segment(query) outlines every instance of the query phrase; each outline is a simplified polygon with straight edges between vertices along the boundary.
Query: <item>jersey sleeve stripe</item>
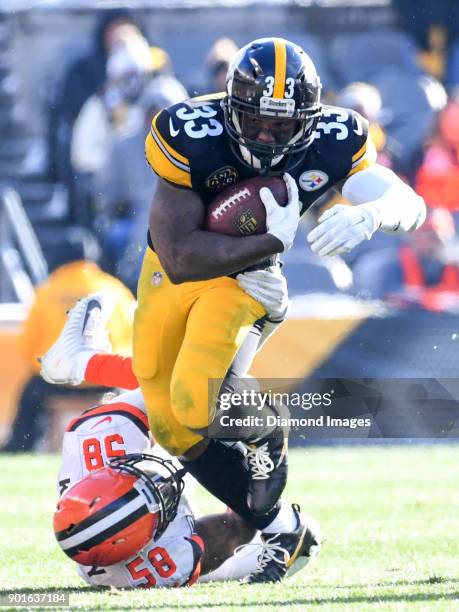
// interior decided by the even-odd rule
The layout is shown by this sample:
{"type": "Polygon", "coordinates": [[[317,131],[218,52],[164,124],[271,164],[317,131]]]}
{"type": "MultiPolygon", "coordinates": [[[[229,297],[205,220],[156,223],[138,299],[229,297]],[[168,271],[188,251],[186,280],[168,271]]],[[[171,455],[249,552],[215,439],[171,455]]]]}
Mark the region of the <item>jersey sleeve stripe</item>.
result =
{"type": "Polygon", "coordinates": [[[166,180],[181,186],[191,187],[191,175],[189,171],[183,170],[176,165],[179,162],[171,161],[170,157],[163,152],[159,147],[157,143],[153,138],[151,131],[146,138],[146,157],[148,162],[152,168],[158,175],[166,180]]]}
{"type": "Polygon", "coordinates": [[[348,174],[347,177],[348,177],[371,166],[373,162],[370,160],[365,157],[367,156],[363,156],[363,160],[362,158],[357,165],[353,166],[351,170],[348,174]]]}
{"type": "Polygon", "coordinates": [[[377,158],[377,153],[374,145],[372,140],[370,136],[368,136],[364,144],[356,154],[352,158],[352,163],[350,171],[347,176],[348,177],[371,166],[375,162],[377,158]]]}
{"type": "Polygon", "coordinates": [[[162,150],[168,153],[171,158],[176,162],[178,166],[184,169],[189,171],[189,159],[183,156],[174,150],[164,139],[160,134],[157,129],[156,124],[158,116],[157,114],[152,121],[151,134],[162,150]],[[180,161],[182,164],[178,165],[180,161]]]}
{"type": "Polygon", "coordinates": [[[353,169],[358,166],[361,162],[366,156],[366,149],[361,156],[355,159],[356,160],[352,162],[351,169],[353,169]]]}
{"type": "Polygon", "coordinates": [[[163,140],[159,136],[152,128],[151,131],[151,135],[158,148],[162,153],[172,164],[186,172],[190,171],[189,165],[187,165],[178,160],[171,154],[170,154],[168,149],[165,145],[163,140]]]}
{"type": "Polygon", "coordinates": [[[275,64],[274,87],[273,97],[280,99],[284,98],[286,78],[286,60],[287,52],[285,43],[280,39],[274,38],[275,64]]]}
{"type": "Polygon", "coordinates": [[[362,146],[352,157],[352,162],[353,162],[358,159],[362,157],[361,156],[365,154],[367,144],[366,140],[365,142],[362,146]]]}
{"type": "Polygon", "coordinates": [[[148,435],[149,428],[147,415],[137,408],[129,404],[120,402],[107,405],[97,406],[86,411],[81,415],[70,422],[66,430],[67,432],[74,431],[83,423],[89,419],[98,416],[110,415],[110,414],[123,416],[127,418],[137,425],[144,435],[148,435]]]}
{"type": "Polygon", "coordinates": [[[190,171],[189,165],[187,165],[177,160],[174,156],[169,153],[168,148],[166,148],[163,141],[162,141],[152,127],[151,131],[151,135],[157,147],[161,152],[173,165],[182,170],[189,173],[190,171]]]}
{"type": "Polygon", "coordinates": [[[200,576],[202,567],[202,560],[205,550],[205,546],[204,542],[202,538],[196,534],[192,534],[191,538],[184,538],[189,541],[192,546],[193,552],[193,568],[188,579],[183,586],[190,586],[194,584],[200,576]]]}

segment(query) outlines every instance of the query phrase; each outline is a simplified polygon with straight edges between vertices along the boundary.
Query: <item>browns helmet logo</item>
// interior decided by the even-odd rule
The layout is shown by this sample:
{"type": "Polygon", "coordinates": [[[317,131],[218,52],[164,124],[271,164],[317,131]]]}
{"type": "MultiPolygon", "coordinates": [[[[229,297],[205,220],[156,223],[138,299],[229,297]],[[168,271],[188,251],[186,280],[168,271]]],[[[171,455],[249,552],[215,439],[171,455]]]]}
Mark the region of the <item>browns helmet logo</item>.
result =
{"type": "Polygon", "coordinates": [[[226,166],[219,169],[210,175],[206,180],[206,186],[211,190],[218,190],[228,186],[235,183],[238,177],[238,174],[235,168],[230,166],[226,166]]]}
{"type": "Polygon", "coordinates": [[[237,218],[235,222],[237,228],[241,234],[246,235],[253,234],[256,230],[258,226],[257,220],[251,209],[247,209],[240,214],[237,218]]]}

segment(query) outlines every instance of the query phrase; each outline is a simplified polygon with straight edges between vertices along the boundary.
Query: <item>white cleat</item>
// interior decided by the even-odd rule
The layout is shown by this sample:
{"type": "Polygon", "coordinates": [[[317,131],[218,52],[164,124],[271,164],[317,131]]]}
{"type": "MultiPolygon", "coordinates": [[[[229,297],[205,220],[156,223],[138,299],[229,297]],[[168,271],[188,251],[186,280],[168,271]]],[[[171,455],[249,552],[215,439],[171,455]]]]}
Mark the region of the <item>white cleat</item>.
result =
{"type": "Polygon", "coordinates": [[[293,504],[292,508],[297,522],[296,529],[288,533],[261,533],[261,548],[258,558],[258,564],[255,570],[242,581],[251,584],[269,582],[278,582],[293,575],[305,567],[319,552],[324,537],[317,522],[307,515],[301,514],[298,504],[293,504]]]}
{"type": "Polygon", "coordinates": [[[115,304],[106,295],[100,294],[92,294],[80,300],[76,304],[68,313],[66,322],[59,337],[41,359],[41,375],[46,382],[53,384],[61,384],[80,385],[84,380],[84,375],[88,361],[94,354],[111,352],[111,347],[106,326],[115,304]]]}

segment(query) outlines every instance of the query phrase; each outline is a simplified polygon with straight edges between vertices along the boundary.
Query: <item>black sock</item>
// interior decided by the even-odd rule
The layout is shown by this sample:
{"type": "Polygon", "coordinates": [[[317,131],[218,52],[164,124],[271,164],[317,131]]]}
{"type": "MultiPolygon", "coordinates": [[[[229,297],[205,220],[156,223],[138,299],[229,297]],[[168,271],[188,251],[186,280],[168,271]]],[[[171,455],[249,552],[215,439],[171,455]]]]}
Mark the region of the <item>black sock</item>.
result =
{"type": "Polygon", "coordinates": [[[280,510],[280,501],[278,501],[272,510],[267,514],[260,516],[255,515],[248,506],[247,499],[249,476],[249,471],[245,455],[235,446],[229,446],[217,440],[210,440],[208,446],[202,455],[191,461],[183,461],[183,465],[196,479],[205,488],[248,522],[254,528],[261,530],[274,520],[280,510]]]}

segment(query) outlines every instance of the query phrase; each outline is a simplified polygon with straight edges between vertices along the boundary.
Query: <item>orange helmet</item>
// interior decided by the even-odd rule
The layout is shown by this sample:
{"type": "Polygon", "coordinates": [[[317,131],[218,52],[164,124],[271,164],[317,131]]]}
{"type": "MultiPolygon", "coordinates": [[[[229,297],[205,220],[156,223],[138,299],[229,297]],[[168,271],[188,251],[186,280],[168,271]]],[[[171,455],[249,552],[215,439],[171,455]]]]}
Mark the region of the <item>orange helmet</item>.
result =
{"type": "Polygon", "coordinates": [[[59,501],[54,516],[54,530],[56,539],[64,552],[75,561],[84,565],[108,566],[126,559],[135,554],[152,539],[158,539],[175,517],[183,488],[182,476],[185,470],[177,470],[172,463],[151,455],[132,454],[112,460],[109,466],[92,472],[69,488],[59,501]],[[152,470],[146,462],[161,464],[170,474],[166,477],[152,470]]]}

